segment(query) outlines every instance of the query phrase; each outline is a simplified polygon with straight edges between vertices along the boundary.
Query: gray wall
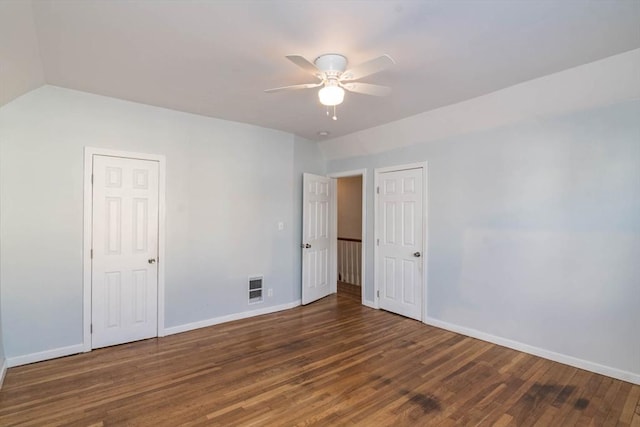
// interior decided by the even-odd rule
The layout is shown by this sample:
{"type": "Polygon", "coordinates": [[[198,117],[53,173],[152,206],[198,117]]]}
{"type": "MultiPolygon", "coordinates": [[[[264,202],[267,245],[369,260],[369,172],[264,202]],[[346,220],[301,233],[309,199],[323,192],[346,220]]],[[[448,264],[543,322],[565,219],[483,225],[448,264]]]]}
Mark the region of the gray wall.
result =
{"type": "MultiPolygon", "coordinates": [[[[373,168],[426,160],[429,164],[428,315],[436,319],[629,372],[640,373],[640,310],[640,165],[640,100],[399,149],[380,154],[324,162],[316,144],[282,132],[171,111],[53,87],[45,86],[0,108],[0,281],[3,290],[0,303],[5,355],[12,357],[73,345],[82,342],[82,206],[83,146],[92,146],[167,155],[166,327],[171,327],[252,309],[246,302],[246,279],[249,274],[265,274],[266,286],[274,288],[274,296],[262,306],[285,304],[300,298],[301,175],[367,168],[372,179],[373,168]],[[276,230],[278,221],[286,223],[283,231],[276,230]]],[[[373,181],[368,185],[368,242],[373,243],[373,181]]],[[[373,262],[367,262],[368,290],[372,291],[373,262]]],[[[367,259],[372,260],[373,246],[366,247],[367,259]]]]}
{"type": "MultiPolygon", "coordinates": [[[[0,310],[0,366],[1,368],[4,364],[6,359],[5,356],[4,345],[2,323],[2,317],[1,308],[0,310]]],[[[0,308],[1,306],[1,287],[0,285],[0,308]]]]}
{"type": "MultiPolygon", "coordinates": [[[[5,355],[3,335],[2,318],[2,283],[1,279],[2,275],[1,273],[2,259],[2,247],[1,232],[0,234],[0,367],[4,366],[5,360],[5,355]]],[[[0,173],[0,224],[2,221],[1,210],[2,203],[1,190],[2,186],[1,175],[0,173]]],[[[2,144],[2,135],[0,135],[0,148],[2,144]]],[[[1,158],[0,160],[0,166],[1,164],[1,158]]]]}
{"type": "MultiPolygon", "coordinates": [[[[0,368],[4,365],[6,360],[5,355],[3,334],[2,319],[2,285],[1,278],[2,274],[0,269],[0,368]]],[[[1,241],[0,237],[0,267],[1,269],[2,262],[1,241]]],[[[2,138],[0,134],[0,146],[2,143],[2,138]]],[[[0,223],[1,221],[1,215],[0,217],[0,223]]],[[[0,387],[2,384],[0,381],[0,387]]],[[[1,189],[1,182],[0,187],[1,189]]],[[[1,200],[1,193],[0,198],[1,200]]]]}
{"type": "Polygon", "coordinates": [[[83,146],[88,146],[167,155],[166,274],[166,326],[170,327],[264,307],[290,303],[299,297],[300,278],[292,274],[299,264],[297,247],[301,190],[291,177],[299,177],[301,165],[318,166],[316,153],[309,142],[295,141],[292,135],[283,132],[177,112],[49,86],[44,86],[0,108],[0,126],[3,140],[0,148],[1,212],[1,250],[2,312],[6,355],[13,357],[82,343],[83,146]],[[264,274],[266,288],[273,288],[274,295],[259,306],[247,304],[247,277],[253,274],[264,274]],[[285,223],[284,231],[278,231],[279,220],[285,223]]]}
{"type": "Polygon", "coordinates": [[[341,177],[336,180],[337,194],[337,234],[338,238],[362,239],[362,176],[341,177]]]}
{"type": "MultiPolygon", "coordinates": [[[[402,148],[380,154],[328,161],[328,173],[367,168],[373,177],[373,168],[428,160],[428,316],[446,322],[633,373],[640,373],[640,216],[640,100],[553,118],[545,118],[504,128],[402,148]]],[[[373,300],[373,262],[367,262],[367,300],[373,300]]],[[[373,219],[369,214],[367,260],[373,260],[373,219]]],[[[374,210],[373,178],[367,187],[368,213],[374,210]]]]}

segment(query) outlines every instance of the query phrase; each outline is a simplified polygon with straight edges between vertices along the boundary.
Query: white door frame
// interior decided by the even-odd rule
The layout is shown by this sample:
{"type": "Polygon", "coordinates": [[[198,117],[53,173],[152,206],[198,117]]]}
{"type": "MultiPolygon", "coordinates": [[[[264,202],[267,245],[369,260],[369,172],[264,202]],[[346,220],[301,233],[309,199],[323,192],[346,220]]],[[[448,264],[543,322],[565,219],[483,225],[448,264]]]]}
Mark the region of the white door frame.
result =
{"type": "Polygon", "coordinates": [[[427,284],[428,274],[428,205],[428,174],[427,161],[387,167],[377,168],[374,169],[374,266],[374,296],[375,308],[379,308],[379,279],[377,273],[377,267],[379,264],[379,252],[378,247],[375,243],[380,237],[378,234],[379,217],[378,208],[378,194],[377,189],[379,188],[380,176],[382,173],[421,168],[423,173],[423,220],[423,246],[422,250],[423,262],[423,281],[422,304],[422,313],[421,320],[424,324],[428,316],[427,315],[427,300],[428,296],[427,292],[428,288],[427,284]]]}
{"type": "MultiPolygon", "coordinates": [[[[342,178],[358,176],[362,176],[362,210],[361,214],[362,218],[362,229],[361,234],[362,238],[361,247],[361,304],[370,306],[372,303],[365,299],[366,281],[366,215],[366,169],[353,170],[329,174],[328,177],[332,179],[332,202],[334,210],[332,214],[332,218],[330,234],[333,237],[332,242],[332,246],[330,254],[331,258],[331,267],[333,271],[337,271],[337,190],[337,178],[342,178]]],[[[332,280],[332,293],[337,292],[337,272],[336,273],[336,280],[332,280]]]]}
{"type": "Polygon", "coordinates": [[[159,163],[159,201],[158,248],[158,308],[157,312],[158,336],[161,337],[165,335],[164,317],[165,311],[165,216],[166,212],[165,205],[165,193],[166,183],[165,179],[166,159],[164,155],[137,153],[91,147],[85,147],[84,152],[84,218],[83,241],[83,352],[92,351],[91,338],[92,274],[91,251],[92,247],[92,224],[93,212],[92,205],[93,193],[92,188],[93,156],[97,155],[154,161],[159,163]]]}

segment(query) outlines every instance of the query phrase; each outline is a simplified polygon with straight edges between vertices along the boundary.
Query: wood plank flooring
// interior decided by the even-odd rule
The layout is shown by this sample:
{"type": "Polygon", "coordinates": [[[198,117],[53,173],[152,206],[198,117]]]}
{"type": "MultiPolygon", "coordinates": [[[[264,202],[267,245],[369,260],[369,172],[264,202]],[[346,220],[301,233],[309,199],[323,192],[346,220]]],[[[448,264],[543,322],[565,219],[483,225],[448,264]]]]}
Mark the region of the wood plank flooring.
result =
{"type": "Polygon", "coordinates": [[[333,295],[313,304],[283,312],[228,323],[158,339],[153,339],[10,369],[0,394],[0,426],[39,426],[52,425],[89,426],[249,426],[342,425],[379,426],[640,426],[640,387],[432,327],[389,313],[366,308],[351,298],[333,295]]]}
{"type": "Polygon", "coordinates": [[[350,284],[345,282],[337,281],[337,292],[339,296],[349,297],[358,301],[361,301],[361,286],[350,284]]]}

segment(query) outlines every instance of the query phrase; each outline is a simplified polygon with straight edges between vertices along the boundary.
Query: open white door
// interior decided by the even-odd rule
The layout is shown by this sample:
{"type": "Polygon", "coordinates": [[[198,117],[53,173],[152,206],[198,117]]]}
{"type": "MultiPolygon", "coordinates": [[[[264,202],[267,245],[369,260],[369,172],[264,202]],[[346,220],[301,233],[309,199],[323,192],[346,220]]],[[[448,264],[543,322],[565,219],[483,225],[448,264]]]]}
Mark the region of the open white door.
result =
{"type": "Polygon", "coordinates": [[[378,188],[377,219],[378,253],[376,263],[376,272],[380,295],[379,308],[422,321],[423,275],[423,168],[384,172],[379,175],[378,188]]]}
{"type": "Polygon", "coordinates": [[[330,273],[330,252],[331,246],[330,215],[333,211],[330,191],[331,185],[331,178],[305,173],[303,177],[303,209],[302,274],[302,303],[307,304],[329,295],[331,291],[330,280],[334,275],[330,273]]]}
{"type": "Polygon", "coordinates": [[[93,238],[92,277],[92,349],[158,336],[158,264],[159,192],[159,165],[157,161],[93,155],[93,203],[92,234],[93,238]]]}

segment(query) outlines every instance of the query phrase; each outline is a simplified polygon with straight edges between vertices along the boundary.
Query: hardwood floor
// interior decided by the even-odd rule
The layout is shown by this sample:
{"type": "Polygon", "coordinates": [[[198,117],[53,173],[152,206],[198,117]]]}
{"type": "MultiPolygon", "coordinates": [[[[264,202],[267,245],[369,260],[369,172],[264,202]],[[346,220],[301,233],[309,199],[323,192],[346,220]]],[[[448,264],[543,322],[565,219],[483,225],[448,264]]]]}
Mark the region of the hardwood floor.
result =
{"type": "Polygon", "coordinates": [[[313,304],[283,312],[228,323],[176,335],[97,350],[93,352],[9,369],[0,396],[0,426],[31,425],[109,426],[114,425],[159,426],[195,425],[226,426],[358,425],[465,426],[640,426],[640,386],[634,385],[424,325],[416,321],[362,306],[352,299],[333,295],[313,304]]]}
{"type": "Polygon", "coordinates": [[[337,291],[338,295],[351,298],[357,301],[361,301],[361,286],[351,284],[339,281],[337,283],[337,291]]]}

